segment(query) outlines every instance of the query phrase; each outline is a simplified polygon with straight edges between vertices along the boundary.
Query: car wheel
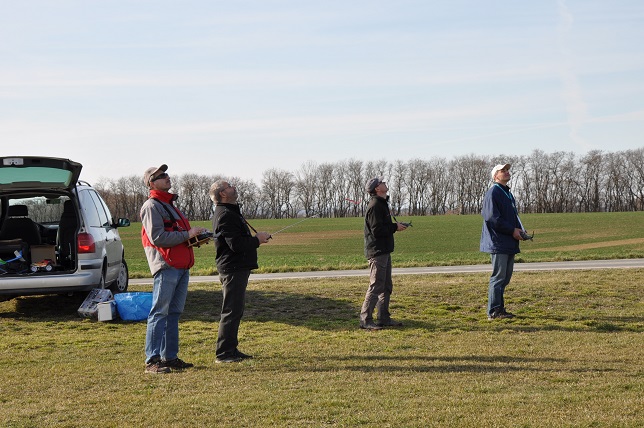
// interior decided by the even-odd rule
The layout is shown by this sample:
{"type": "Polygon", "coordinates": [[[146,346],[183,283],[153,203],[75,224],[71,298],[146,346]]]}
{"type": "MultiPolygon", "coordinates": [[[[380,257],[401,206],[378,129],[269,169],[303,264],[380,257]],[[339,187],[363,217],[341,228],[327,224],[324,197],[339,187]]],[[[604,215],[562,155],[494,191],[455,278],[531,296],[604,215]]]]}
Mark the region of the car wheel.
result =
{"type": "Polygon", "coordinates": [[[112,284],[110,288],[113,293],[121,293],[127,291],[129,278],[129,273],[126,261],[122,259],[119,273],[116,281],[112,284]]]}

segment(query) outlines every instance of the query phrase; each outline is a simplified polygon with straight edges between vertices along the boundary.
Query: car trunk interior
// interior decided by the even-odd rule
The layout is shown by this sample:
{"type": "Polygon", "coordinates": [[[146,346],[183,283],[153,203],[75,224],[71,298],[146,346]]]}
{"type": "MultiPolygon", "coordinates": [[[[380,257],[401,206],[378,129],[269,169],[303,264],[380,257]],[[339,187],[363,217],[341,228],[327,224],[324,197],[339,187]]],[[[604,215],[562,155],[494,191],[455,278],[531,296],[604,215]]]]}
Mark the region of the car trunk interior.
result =
{"type": "Polygon", "coordinates": [[[0,232],[0,276],[28,275],[46,275],[73,272],[77,267],[77,248],[78,214],[72,201],[65,195],[44,195],[40,196],[19,197],[20,199],[4,199],[2,205],[3,211],[0,232]]]}

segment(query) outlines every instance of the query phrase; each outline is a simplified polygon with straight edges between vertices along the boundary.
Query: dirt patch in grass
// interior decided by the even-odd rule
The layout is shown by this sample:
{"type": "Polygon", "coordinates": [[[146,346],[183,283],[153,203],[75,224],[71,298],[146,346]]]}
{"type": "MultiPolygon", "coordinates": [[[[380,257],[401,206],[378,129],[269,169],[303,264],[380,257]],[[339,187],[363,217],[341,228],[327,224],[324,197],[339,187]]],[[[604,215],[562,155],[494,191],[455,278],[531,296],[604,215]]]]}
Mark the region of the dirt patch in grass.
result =
{"type": "Polygon", "coordinates": [[[299,233],[279,234],[272,238],[269,245],[298,245],[315,243],[321,241],[333,241],[341,239],[356,238],[362,239],[363,233],[362,231],[350,230],[335,230],[327,232],[305,232],[299,233]]]}
{"type": "Polygon", "coordinates": [[[632,239],[628,239],[607,241],[591,243],[578,244],[574,245],[562,246],[547,248],[542,248],[538,251],[572,251],[589,249],[611,247],[627,245],[631,245],[644,244],[644,238],[634,238],[632,239]]]}

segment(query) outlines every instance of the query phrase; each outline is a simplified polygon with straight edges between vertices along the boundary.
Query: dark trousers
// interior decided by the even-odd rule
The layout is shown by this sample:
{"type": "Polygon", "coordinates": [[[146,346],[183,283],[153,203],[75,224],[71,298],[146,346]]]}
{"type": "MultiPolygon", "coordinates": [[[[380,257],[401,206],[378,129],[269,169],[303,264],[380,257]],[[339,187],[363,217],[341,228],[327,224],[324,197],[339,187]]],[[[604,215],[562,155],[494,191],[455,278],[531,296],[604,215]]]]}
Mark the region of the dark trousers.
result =
{"type": "Polygon", "coordinates": [[[224,274],[220,273],[219,277],[222,284],[223,299],[216,349],[216,357],[223,358],[233,356],[238,347],[238,332],[245,305],[245,296],[250,274],[250,270],[245,270],[224,274]]]}

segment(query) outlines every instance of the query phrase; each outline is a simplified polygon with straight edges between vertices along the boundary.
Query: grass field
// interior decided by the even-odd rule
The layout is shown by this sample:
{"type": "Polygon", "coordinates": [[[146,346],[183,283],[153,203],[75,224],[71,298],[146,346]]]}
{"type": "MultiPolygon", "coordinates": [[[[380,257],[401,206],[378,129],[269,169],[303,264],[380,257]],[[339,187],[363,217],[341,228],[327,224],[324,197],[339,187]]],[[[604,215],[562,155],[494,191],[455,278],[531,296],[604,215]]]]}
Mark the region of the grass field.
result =
{"type": "MultiPolygon", "coordinates": [[[[621,213],[535,214],[521,216],[530,233],[535,232],[535,239],[521,244],[521,253],[517,258],[517,262],[555,261],[644,257],[644,212],[621,213]]],[[[276,235],[270,242],[259,249],[259,267],[257,273],[351,269],[367,268],[367,263],[363,254],[363,218],[318,219],[313,218],[302,222],[276,235]]],[[[396,249],[392,256],[395,267],[404,267],[473,264],[489,263],[489,255],[478,252],[482,221],[479,215],[447,216],[399,217],[400,222],[412,220],[413,227],[396,235],[396,249]]],[[[131,278],[150,277],[140,240],[141,224],[137,222],[130,227],[119,229],[123,240],[131,278]]],[[[216,272],[214,264],[214,244],[195,249],[196,263],[191,272],[195,275],[210,275],[216,272]]],[[[258,230],[273,232],[299,221],[292,219],[268,220],[250,220],[251,224],[258,230]]],[[[194,222],[211,230],[210,222],[194,222]]]]}
{"type": "Polygon", "coordinates": [[[518,315],[515,319],[490,322],[485,317],[487,274],[396,276],[391,312],[406,326],[372,333],[357,328],[358,314],[366,286],[364,278],[269,281],[250,282],[247,309],[240,331],[240,350],[255,355],[255,359],[232,365],[214,364],[214,349],[221,297],[217,284],[207,283],[191,286],[181,327],[181,357],[196,364],[194,369],[163,375],[143,374],[145,323],[112,322],[102,323],[78,318],[75,313],[83,297],[43,296],[23,297],[0,303],[0,366],[4,368],[0,385],[0,427],[156,426],[199,427],[224,426],[249,427],[432,427],[436,426],[487,427],[636,427],[644,425],[644,368],[642,360],[644,309],[642,289],[644,269],[591,271],[516,273],[506,295],[508,308],[518,315]]]}
{"type": "MultiPolygon", "coordinates": [[[[394,317],[405,322],[403,328],[371,332],[358,329],[358,314],[367,284],[365,278],[252,281],[240,333],[240,349],[256,358],[234,365],[215,365],[214,351],[221,301],[219,283],[191,284],[181,328],[181,357],[197,365],[193,370],[165,375],[144,374],[145,322],[99,322],[79,318],[76,313],[85,296],[28,296],[0,302],[0,423],[1,427],[158,426],[197,427],[225,426],[246,427],[482,427],[638,427],[644,425],[644,364],[641,357],[644,344],[644,269],[590,271],[516,272],[506,294],[506,305],[518,318],[489,322],[485,315],[488,274],[396,275],[391,307],[394,317]]],[[[575,260],[644,257],[644,213],[526,215],[523,222],[536,232],[535,241],[522,243],[521,261],[575,260]]],[[[362,254],[362,219],[312,219],[275,236],[271,243],[260,248],[260,272],[360,268],[367,267],[362,254]]],[[[413,217],[414,227],[396,236],[395,267],[490,263],[487,255],[479,253],[480,216],[413,217]]],[[[140,224],[121,229],[132,276],[150,276],[140,244],[140,224]]],[[[213,274],[214,250],[211,246],[196,249],[198,263],[192,274],[213,274]]],[[[251,221],[258,230],[277,231],[294,220],[251,221]]],[[[150,291],[150,286],[131,286],[132,291],[150,291]]]]}

